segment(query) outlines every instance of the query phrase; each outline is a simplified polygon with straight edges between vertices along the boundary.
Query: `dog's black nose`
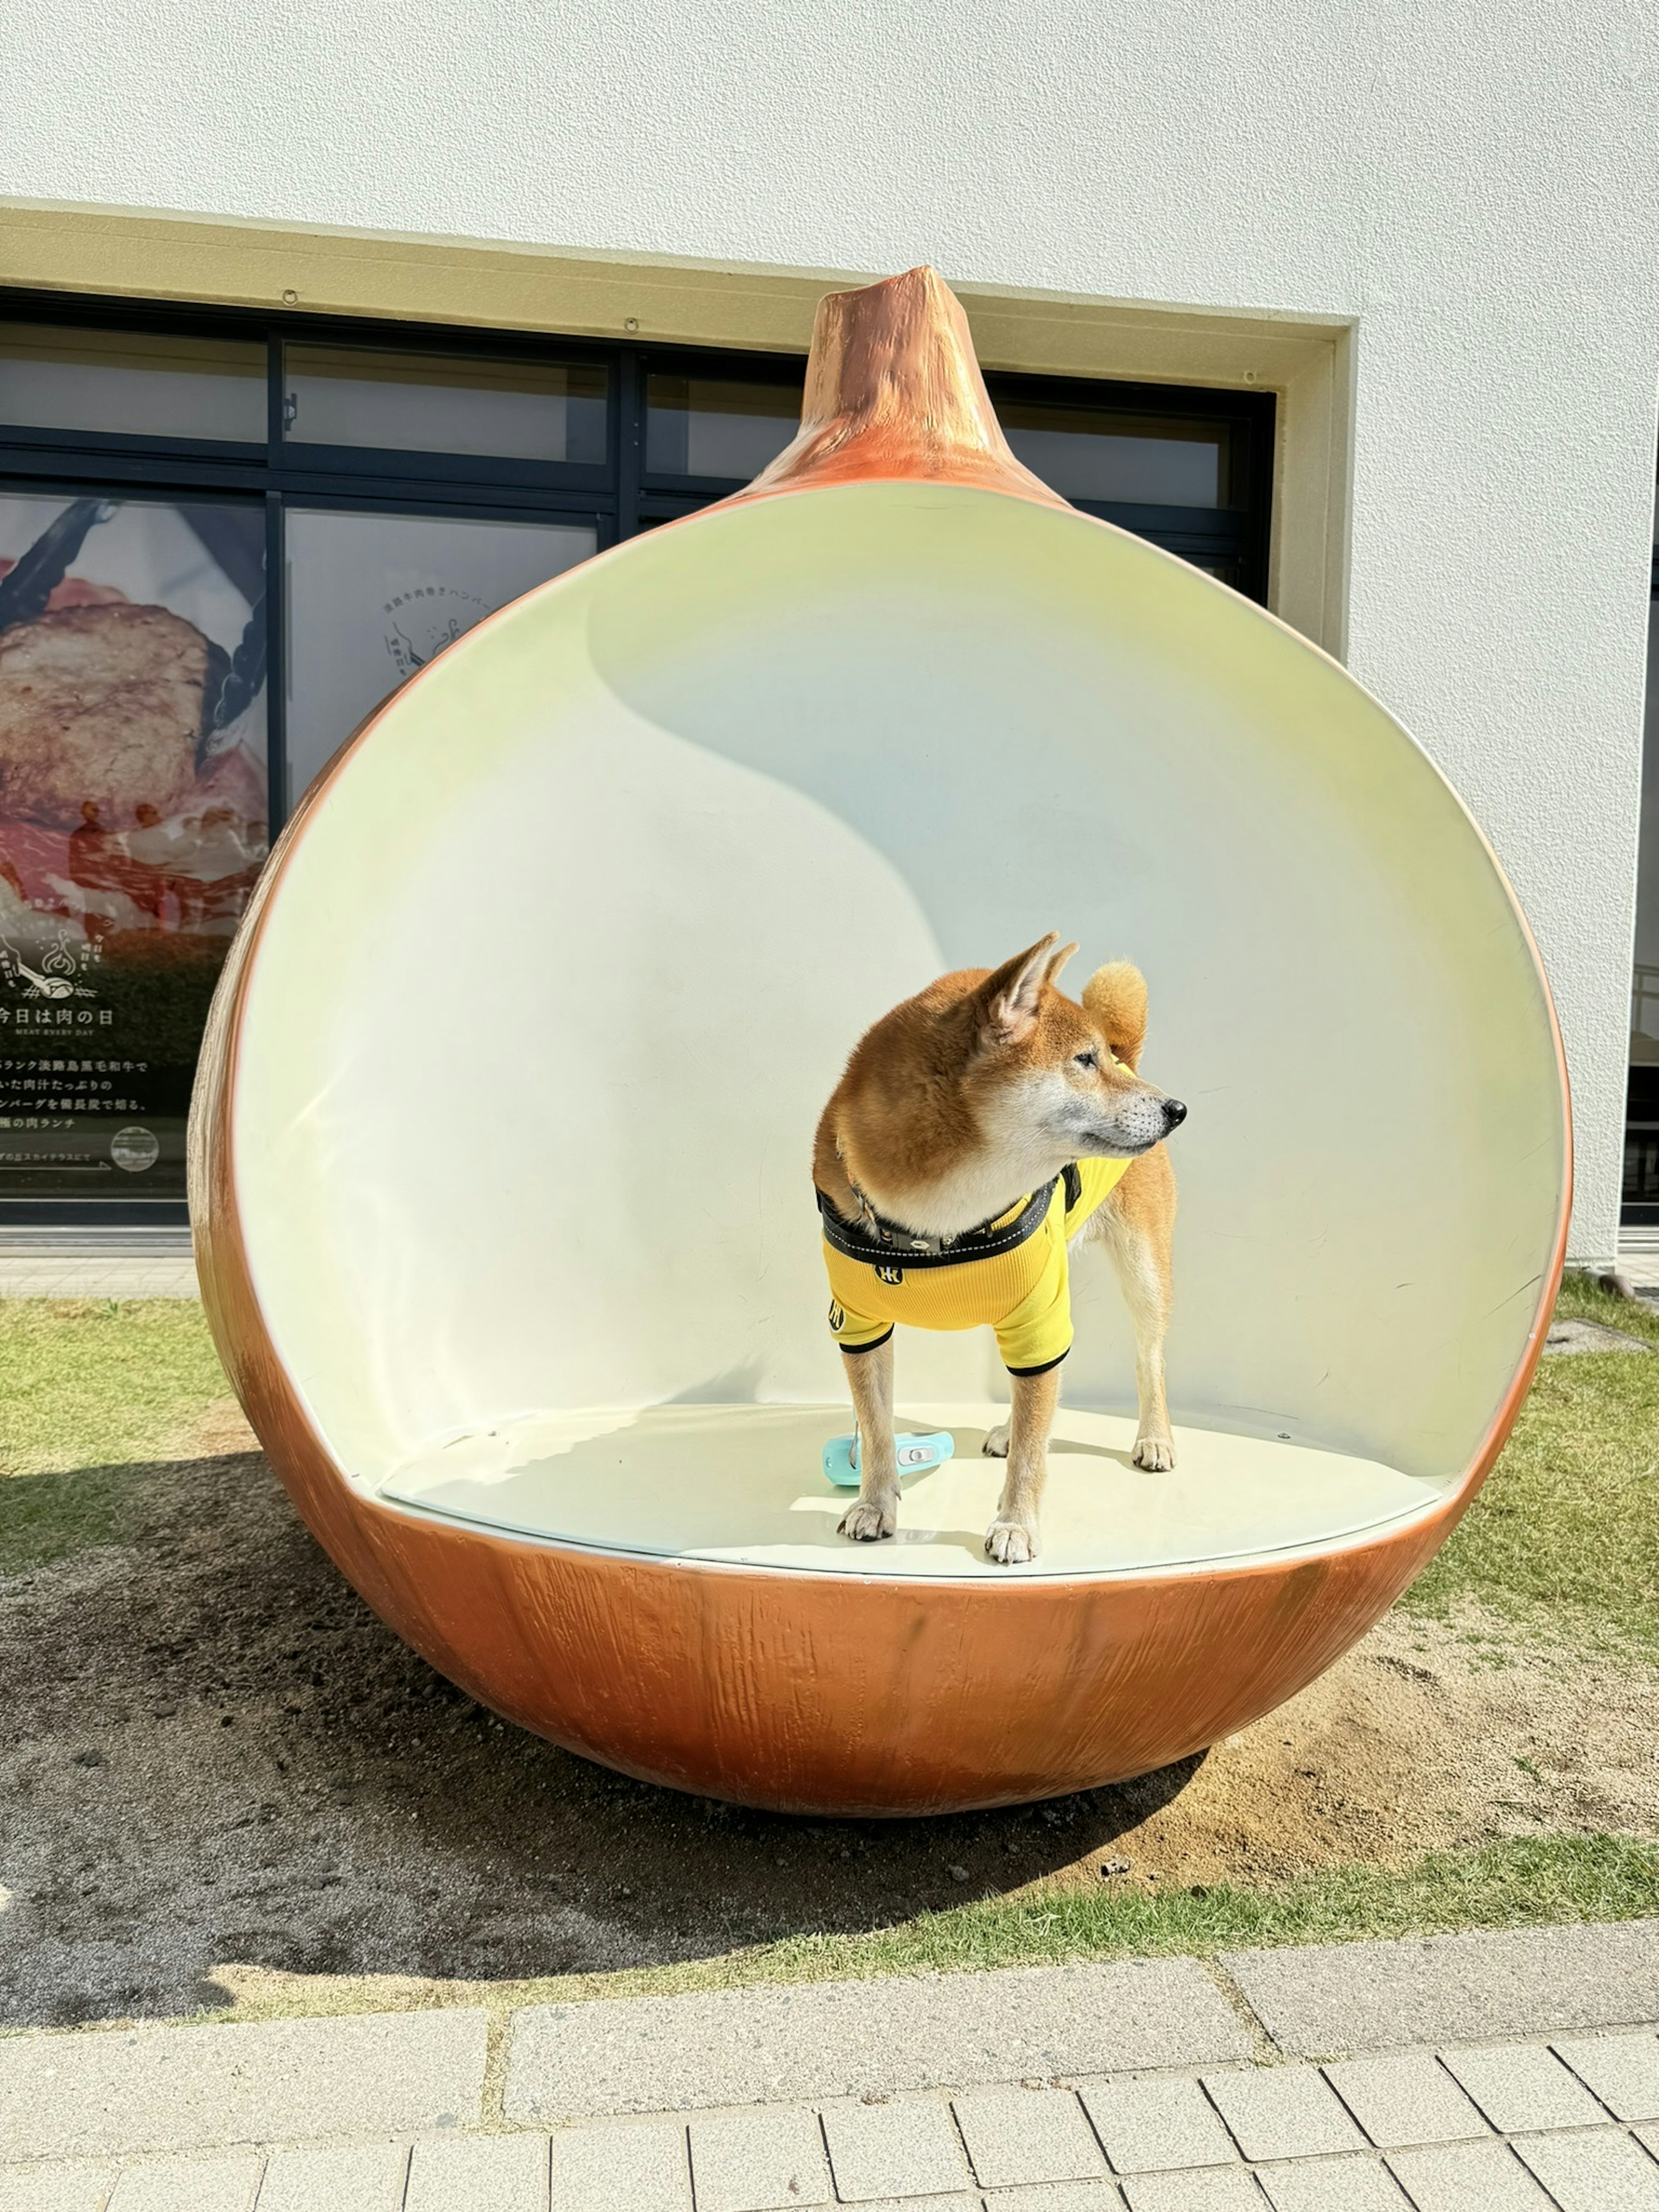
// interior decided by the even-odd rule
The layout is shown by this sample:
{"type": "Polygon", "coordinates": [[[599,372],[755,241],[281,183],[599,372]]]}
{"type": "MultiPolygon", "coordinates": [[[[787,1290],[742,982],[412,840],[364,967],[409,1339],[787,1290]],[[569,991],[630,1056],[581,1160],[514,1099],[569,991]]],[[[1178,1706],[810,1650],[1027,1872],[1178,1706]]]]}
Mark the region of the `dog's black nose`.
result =
{"type": "Polygon", "coordinates": [[[1165,1098],[1163,1103],[1168,1127],[1171,1129],[1178,1126],[1187,1117],[1188,1109],[1184,1103],[1172,1098],[1165,1098]]]}

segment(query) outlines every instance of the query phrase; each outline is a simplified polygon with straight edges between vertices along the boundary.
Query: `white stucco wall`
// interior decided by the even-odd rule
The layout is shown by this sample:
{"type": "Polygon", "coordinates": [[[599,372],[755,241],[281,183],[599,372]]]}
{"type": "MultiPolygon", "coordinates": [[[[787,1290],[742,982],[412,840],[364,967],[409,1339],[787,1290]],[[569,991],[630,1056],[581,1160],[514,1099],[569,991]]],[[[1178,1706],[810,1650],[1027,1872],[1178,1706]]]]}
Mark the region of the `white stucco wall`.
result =
{"type": "Polygon", "coordinates": [[[1091,9],[1030,0],[819,0],[815,7],[693,0],[677,9],[499,0],[296,0],[276,13],[246,0],[119,0],[94,14],[44,0],[0,15],[0,194],[805,268],[884,272],[930,258],[954,282],[1219,311],[1346,317],[1357,326],[1346,658],[1442,762],[1491,834],[1540,935],[1566,1033],[1579,1129],[1578,1253],[1613,1250],[1623,1097],[1659,358],[1659,42],[1643,0],[1441,0],[1441,3],[1128,0],[1091,9]]]}

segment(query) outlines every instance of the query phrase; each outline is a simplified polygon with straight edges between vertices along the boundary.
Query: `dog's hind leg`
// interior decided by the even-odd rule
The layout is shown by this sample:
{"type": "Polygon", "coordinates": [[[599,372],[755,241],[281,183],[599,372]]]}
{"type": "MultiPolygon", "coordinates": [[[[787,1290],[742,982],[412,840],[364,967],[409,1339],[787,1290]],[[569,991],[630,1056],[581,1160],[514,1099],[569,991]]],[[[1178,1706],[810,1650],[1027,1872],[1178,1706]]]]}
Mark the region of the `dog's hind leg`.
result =
{"type": "Polygon", "coordinates": [[[1175,1459],[1166,1401],[1164,1349],[1172,1302],[1171,1242],[1176,1200],[1175,1177],[1162,1146],[1137,1161],[1094,1218],[1095,1231],[1111,1255],[1135,1335],[1139,1418],[1133,1463],[1150,1471],[1172,1469],[1175,1459]]]}
{"type": "Polygon", "coordinates": [[[890,1333],[885,1340],[865,1352],[842,1354],[858,1427],[860,1480],[860,1495],[839,1522],[839,1533],[857,1541],[872,1541],[895,1534],[900,1493],[893,1425],[894,1346],[890,1333]]]}

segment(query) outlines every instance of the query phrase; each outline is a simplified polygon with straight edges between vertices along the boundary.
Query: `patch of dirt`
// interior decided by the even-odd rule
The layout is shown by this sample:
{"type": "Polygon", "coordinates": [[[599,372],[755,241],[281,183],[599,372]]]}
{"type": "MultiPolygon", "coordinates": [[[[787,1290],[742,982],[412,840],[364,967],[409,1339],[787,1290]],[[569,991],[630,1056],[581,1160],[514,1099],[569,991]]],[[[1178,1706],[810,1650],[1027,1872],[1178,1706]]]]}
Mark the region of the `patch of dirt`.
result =
{"type": "Polygon", "coordinates": [[[179,1434],[161,1440],[161,1446],[181,1461],[214,1458],[244,1453],[258,1453],[258,1442],[236,1400],[228,1397],[216,1400],[192,1419],[179,1434]]]}
{"type": "Polygon", "coordinates": [[[1471,1604],[1446,1624],[1395,1612],[1297,1698],[1212,1753],[1178,1797],[1119,1842],[1133,1871],[1179,1885],[1225,1881],[1249,1887],[1346,1863],[1401,1869],[1432,1850],[1478,1847],[1500,1838],[1544,1833],[1659,1833],[1659,1760],[1652,1721],[1655,1674],[1644,1666],[1517,1643],[1515,1631],[1471,1604]]]}
{"type": "Polygon", "coordinates": [[[1545,1347],[1546,1355],[1557,1356],[1604,1352],[1652,1354],[1654,1347],[1642,1338],[1599,1322],[1565,1316],[1553,1322],[1547,1333],[1545,1347]]]}
{"type": "MultiPolygon", "coordinates": [[[[246,2010],[478,1997],[479,1985],[691,1960],[791,1934],[859,1931],[1044,1881],[1099,1884],[1105,1864],[1127,1860],[1121,1881],[1257,1885],[1342,1863],[1404,1864],[1428,1850],[1530,1832],[1659,1832],[1650,1670],[1521,1649],[1476,1613],[1444,1626],[1395,1615],[1295,1702],[1211,1754],[1133,1784],[1008,1812],[915,1822],[809,1820],[747,1812],[632,1783],[502,1726],[398,1643],[333,1572],[255,1452],[223,1450],[245,1433],[225,1419],[201,1434],[222,1455],[131,1471],[123,1539],[0,1583],[0,1666],[8,1717],[0,1747],[0,2027],[168,2014],[232,2004],[246,2010]]],[[[30,1489],[77,1477],[18,1478],[0,1488],[0,1511],[30,1489]]]]}

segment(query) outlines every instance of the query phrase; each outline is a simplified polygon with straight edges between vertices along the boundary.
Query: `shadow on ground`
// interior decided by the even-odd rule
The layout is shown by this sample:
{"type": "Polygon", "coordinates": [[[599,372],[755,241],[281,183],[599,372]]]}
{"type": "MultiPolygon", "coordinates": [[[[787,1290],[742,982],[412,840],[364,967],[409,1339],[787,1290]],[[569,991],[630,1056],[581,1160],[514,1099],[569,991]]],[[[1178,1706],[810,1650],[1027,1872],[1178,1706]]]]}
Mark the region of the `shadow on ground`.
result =
{"type": "Polygon", "coordinates": [[[0,2027],[182,2012],[226,2002],[214,1968],[235,1964],[302,1973],[492,1980],[659,1966],[791,1935],[866,1930],[1020,1886],[1106,1847],[1182,1789],[1197,1760],[1127,1786],[1011,1811],[908,1822],[842,1821],[755,1814],[633,1783],[506,1727],[430,1670],[363,1607],[308,1536],[258,1454],[15,1479],[0,1488],[0,2027]]]}

